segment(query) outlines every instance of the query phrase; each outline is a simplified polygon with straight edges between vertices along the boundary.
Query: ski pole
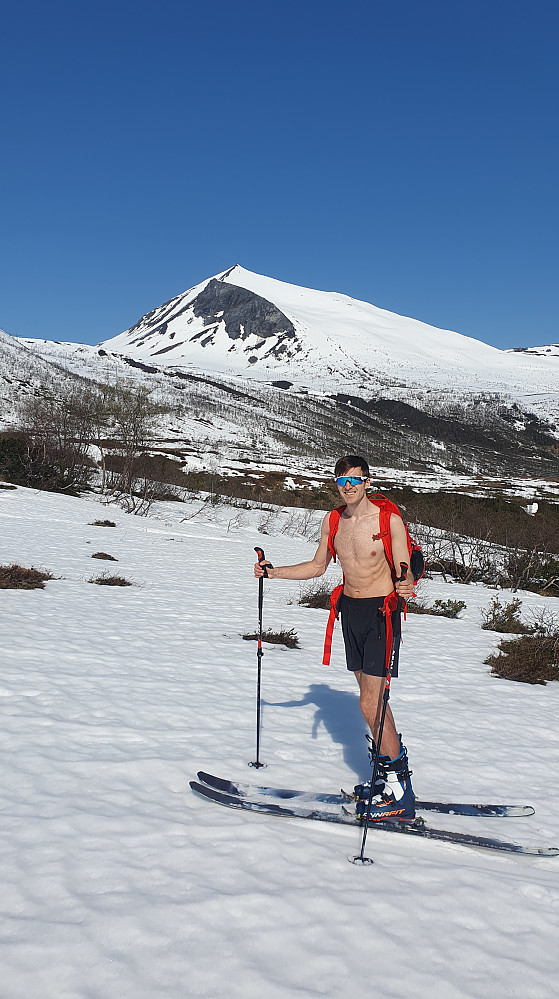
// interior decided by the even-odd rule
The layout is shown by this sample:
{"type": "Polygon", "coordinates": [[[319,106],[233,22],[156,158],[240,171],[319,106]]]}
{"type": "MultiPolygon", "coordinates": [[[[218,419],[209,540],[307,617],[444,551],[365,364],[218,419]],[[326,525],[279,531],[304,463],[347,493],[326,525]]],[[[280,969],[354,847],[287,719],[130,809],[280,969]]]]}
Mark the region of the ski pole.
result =
{"type": "MultiPolygon", "coordinates": [[[[386,669],[382,711],[377,740],[372,777],[368,800],[367,811],[364,826],[360,854],[352,858],[348,858],[352,864],[373,864],[372,860],[364,856],[365,845],[368,831],[373,794],[377,776],[380,756],[383,731],[390,690],[391,676],[399,640],[399,635],[393,635],[389,659],[386,669]]],[[[400,562],[401,575],[396,582],[404,581],[408,570],[407,563],[400,562]]],[[[396,613],[400,616],[404,598],[398,597],[396,609],[396,613]]]]}
{"type": "MultiPolygon", "coordinates": [[[[256,761],[249,763],[250,766],[258,769],[266,765],[260,762],[260,732],[261,710],[261,661],[263,656],[262,641],[262,623],[263,601],[263,579],[268,577],[266,566],[262,566],[264,574],[259,580],[258,603],[258,618],[259,628],[257,654],[257,706],[256,729],[256,761]]],[[[262,565],[265,559],[263,548],[255,547],[255,551],[257,554],[258,562],[262,565]]]]}

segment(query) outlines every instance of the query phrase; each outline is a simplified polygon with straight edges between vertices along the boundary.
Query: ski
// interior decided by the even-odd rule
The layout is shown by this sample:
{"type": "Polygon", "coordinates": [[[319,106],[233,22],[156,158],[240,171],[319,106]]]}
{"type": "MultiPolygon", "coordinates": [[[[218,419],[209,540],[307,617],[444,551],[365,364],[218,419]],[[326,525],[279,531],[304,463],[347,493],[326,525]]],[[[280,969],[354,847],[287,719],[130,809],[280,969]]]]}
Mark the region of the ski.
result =
{"type": "MultiPolygon", "coordinates": [[[[355,816],[341,807],[334,811],[322,810],[297,803],[287,807],[275,801],[258,801],[228,793],[197,781],[190,781],[190,786],[193,791],[205,799],[233,808],[284,817],[301,818],[360,827],[361,823],[355,816]]],[[[407,822],[374,822],[370,824],[370,829],[414,835],[422,838],[496,851],[544,857],[559,856],[559,849],[552,847],[528,847],[492,838],[429,827],[421,818],[407,822]]]]}
{"type": "MultiPolygon", "coordinates": [[[[254,800],[263,799],[275,799],[279,801],[292,801],[309,806],[335,805],[340,806],[354,801],[352,794],[344,792],[337,794],[322,792],[317,793],[254,785],[246,782],[232,782],[201,771],[197,775],[200,782],[228,794],[243,798],[248,797],[254,800]]],[[[416,810],[421,811],[430,811],[454,815],[483,816],[500,816],[513,817],[534,815],[533,806],[433,802],[416,799],[416,810]]]]}

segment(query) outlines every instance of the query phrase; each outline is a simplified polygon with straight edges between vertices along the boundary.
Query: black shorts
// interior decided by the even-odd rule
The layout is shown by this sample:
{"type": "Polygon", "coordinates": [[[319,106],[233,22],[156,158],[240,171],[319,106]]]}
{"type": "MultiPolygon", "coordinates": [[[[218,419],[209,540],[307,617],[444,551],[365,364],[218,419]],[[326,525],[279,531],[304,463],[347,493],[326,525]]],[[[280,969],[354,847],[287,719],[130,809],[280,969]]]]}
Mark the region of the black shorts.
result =
{"type": "MultiPolygon", "coordinates": [[[[385,676],[386,638],[386,621],[382,611],[385,597],[352,598],[342,594],[339,604],[348,671],[362,671],[367,675],[378,676],[385,676]]],[[[397,677],[398,673],[399,649],[401,629],[400,616],[395,610],[392,615],[393,634],[396,638],[396,648],[391,676],[397,677]]]]}

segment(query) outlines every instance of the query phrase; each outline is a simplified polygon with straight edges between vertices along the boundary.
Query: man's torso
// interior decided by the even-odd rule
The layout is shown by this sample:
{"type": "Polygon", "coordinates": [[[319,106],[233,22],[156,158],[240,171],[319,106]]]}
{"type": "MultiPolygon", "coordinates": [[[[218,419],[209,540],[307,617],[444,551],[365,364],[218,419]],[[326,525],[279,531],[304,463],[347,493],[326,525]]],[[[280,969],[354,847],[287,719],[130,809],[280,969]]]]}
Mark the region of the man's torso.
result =
{"type": "Polygon", "coordinates": [[[334,542],[336,551],[345,577],[344,594],[354,598],[385,596],[392,591],[393,585],[390,567],[385,555],[383,540],[379,533],[379,508],[371,504],[371,512],[367,516],[355,517],[347,517],[342,513],[334,542]]]}

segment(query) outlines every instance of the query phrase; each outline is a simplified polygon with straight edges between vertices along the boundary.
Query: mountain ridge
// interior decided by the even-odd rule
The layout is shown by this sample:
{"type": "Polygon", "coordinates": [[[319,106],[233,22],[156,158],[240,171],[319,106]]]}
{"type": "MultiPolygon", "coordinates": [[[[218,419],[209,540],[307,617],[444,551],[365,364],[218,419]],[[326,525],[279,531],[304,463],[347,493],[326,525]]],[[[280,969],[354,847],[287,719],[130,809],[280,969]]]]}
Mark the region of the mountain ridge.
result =
{"type": "Polygon", "coordinates": [[[258,275],[235,265],[151,310],[130,329],[95,346],[0,336],[0,397],[5,413],[3,424],[13,426],[19,400],[29,394],[63,395],[65,387],[120,385],[145,388],[163,413],[151,448],[181,461],[187,469],[228,468],[228,474],[266,474],[271,470],[283,475],[295,466],[313,478],[324,473],[336,453],[365,453],[394,480],[417,472],[443,482],[466,476],[474,485],[485,478],[490,489],[521,477],[548,482],[554,491],[559,480],[559,431],[553,421],[559,417],[559,355],[532,356],[518,351],[503,351],[458,333],[438,329],[335,292],[318,292],[258,275]],[[30,372],[16,381],[10,375],[14,368],[30,372]]]}
{"type": "Polygon", "coordinates": [[[524,403],[529,395],[548,395],[554,413],[559,414],[559,355],[545,351],[502,350],[454,331],[443,330],[338,293],[303,288],[250,272],[237,264],[191,288],[146,314],[130,329],[98,345],[104,349],[127,353],[167,364],[196,367],[228,375],[246,375],[259,380],[279,378],[320,391],[349,390],[371,398],[381,386],[470,393],[503,392],[524,403]]]}

